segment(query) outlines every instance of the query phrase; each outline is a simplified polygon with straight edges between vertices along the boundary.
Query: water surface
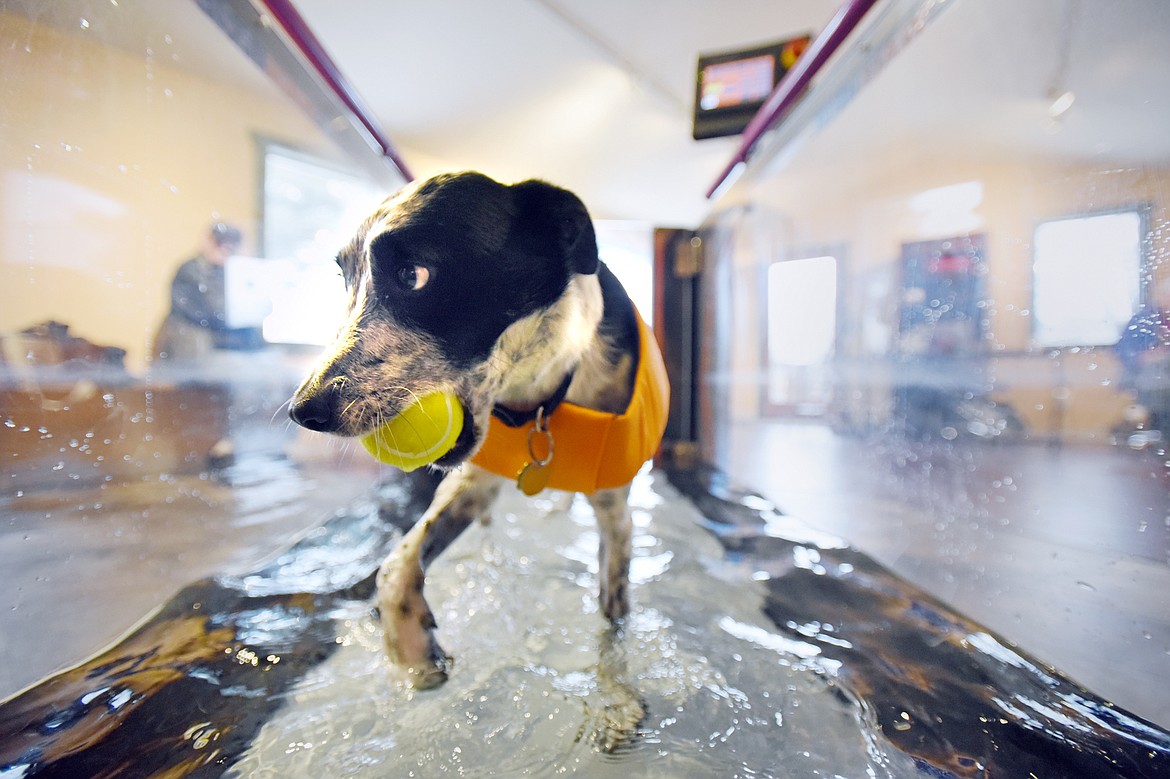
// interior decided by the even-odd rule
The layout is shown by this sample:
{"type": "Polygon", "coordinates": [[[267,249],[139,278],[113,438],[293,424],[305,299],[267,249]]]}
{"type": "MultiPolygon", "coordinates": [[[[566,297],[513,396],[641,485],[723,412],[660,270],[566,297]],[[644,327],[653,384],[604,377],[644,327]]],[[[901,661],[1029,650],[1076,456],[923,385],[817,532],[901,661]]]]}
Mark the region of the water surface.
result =
{"type": "Polygon", "coordinates": [[[118,645],[0,705],[0,776],[224,775],[235,776],[667,776],[671,777],[1148,776],[1170,776],[1170,734],[1092,695],[836,539],[780,514],[761,498],[731,491],[717,472],[647,471],[635,481],[631,502],[636,526],[631,615],[619,631],[608,628],[596,606],[596,532],[586,502],[554,493],[530,499],[508,492],[488,525],[471,527],[432,567],[427,589],[445,649],[457,658],[449,683],[434,691],[414,692],[387,665],[371,608],[372,576],[379,560],[426,504],[435,481],[425,474],[396,479],[345,509],[260,571],[194,583],[118,645]]]}

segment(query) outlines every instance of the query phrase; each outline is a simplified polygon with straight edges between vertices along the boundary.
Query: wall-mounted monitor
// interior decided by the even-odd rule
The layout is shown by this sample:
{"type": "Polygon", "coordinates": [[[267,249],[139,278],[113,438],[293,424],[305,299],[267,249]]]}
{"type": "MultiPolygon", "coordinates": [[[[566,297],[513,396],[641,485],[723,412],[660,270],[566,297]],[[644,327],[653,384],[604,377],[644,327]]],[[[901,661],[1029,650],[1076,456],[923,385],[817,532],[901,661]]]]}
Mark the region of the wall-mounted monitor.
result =
{"type": "Polygon", "coordinates": [[[733,135],[741,133],[784,75],[792,66],[811,41],[810,35],[740,50],[702,55],[698,58],[694,115],[693,136],[696,140],[733,135]]]}

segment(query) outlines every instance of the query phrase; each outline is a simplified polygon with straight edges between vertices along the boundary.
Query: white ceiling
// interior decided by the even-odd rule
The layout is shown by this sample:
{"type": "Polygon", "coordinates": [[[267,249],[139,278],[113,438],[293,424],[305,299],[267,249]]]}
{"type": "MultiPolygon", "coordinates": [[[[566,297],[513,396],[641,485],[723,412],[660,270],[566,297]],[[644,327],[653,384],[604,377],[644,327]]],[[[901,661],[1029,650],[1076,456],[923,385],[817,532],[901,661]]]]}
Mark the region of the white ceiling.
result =
{"type": "MultiPolygon", "coordinates": [[[[397,144],[417,176],[453,168],[476,168],[507,181],[539,176],[578,191],[597,217],[644,220],[659,224],[696,226],[711,208],[704,195],[739,144],[739,139],[691,140],[694,75],[697,55],[822,30],[844,0],[403,0],[294,0],[295,5],[397,144]]],[[[835,128],[833,149],[820,145],[817,156],[881,154],[883,144],[939,142],[957,150],[981,144],[1018,154],[1053,154],[1126,164],[1170,161],[1170,0],[954,0],[865,91],[848,127],[835,128]],[[1056,124],[1047,117],[1053,90],[1076,92],[1077,104],[1056,124]]]]}
{"type": "Polygon", "coordinates": [[[416,175],[424,176],[439,170],[473,168],[510,182],[537,176],[577,191],[598,218],[619,218],[682,226],[696,226],[710,207],[704,195],[739,143],[737,139],[691,139],[694,73],[698,54],[819,31],[837,11],[838,0],[444,0],[435,3],[404,0],[295,0],[296,6],[341,69],[376,114],[416,175]]]}
{"type": "MultiPolygon", "coordinates": [[[[691,137],[694,69],[698,55],[818,31],[835,15],[841,0],[291,0],[418,177],[450,169],[478,169],[508,182],[537,176],[577,191],[597,218],[637,220],[672,226],[697,226],[711,208],[705,194],[738,146],[737,138],[694,141],[691,137]]],[[[1031,154],[1043,153],[1125,164],[1170,164],[1170,0],[939,0],[948,9],[864,90],[821,142],[802,152],[802,165],[839,170],[846,160],[880,154],[892,144],[930,142],[963,151],[979,143],[1031,154]],[[1077,103],[1058,124],[1045,117],[1054,88],[1075,90],[1077,103]]],[[[81,9],[89,35],[222,79],[272,89],[190,0],[0,0],[0,6],[76,30],[81,9]]]]}

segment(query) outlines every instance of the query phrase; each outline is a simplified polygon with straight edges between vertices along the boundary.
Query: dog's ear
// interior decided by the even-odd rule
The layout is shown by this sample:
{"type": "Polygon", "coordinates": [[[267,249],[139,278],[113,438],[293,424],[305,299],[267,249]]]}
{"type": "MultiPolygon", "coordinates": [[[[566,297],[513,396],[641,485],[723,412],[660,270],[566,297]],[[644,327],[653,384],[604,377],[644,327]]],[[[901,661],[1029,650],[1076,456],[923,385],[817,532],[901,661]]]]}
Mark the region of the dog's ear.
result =
{"type": "Polygon", "coordinates": [[[590,217],[582,201],[573,193],[542,181],[530,180],[512,186],[521,217],[529,228],[540,231],[552,240],[571,272],[581,274],[596,274],[599,268],[599,257],[595,233],[590,217]]]}

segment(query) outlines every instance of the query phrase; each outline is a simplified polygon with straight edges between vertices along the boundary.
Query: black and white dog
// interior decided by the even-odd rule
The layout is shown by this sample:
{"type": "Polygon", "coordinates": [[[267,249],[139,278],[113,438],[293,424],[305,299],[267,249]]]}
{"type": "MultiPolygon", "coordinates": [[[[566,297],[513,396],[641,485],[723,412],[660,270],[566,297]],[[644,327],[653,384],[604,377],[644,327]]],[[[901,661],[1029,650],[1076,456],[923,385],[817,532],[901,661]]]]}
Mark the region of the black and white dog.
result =
{"type": "MultiPolygon", "coordinates": [[[[583,203],[572,193],[535,179],[508,186],[476,173],[444,174],[409,187],[386,200],[362,225],[338,258],[351,297],[348,318],[336,341],[292,399],[291,418],[308,429],[348,436],[366,435],[415,399],[431,392],[453,393],[464,408],[465,424],[453,448],[433,465],[447,472],[428,510],[383,563],[377,577],[378,601],[389,656],[417,687],[435,686],[446,680],[449,662],[434,637],[435,620],[423,595],[424,569],[473,519],[485,519],[505,477],[473,463],[497,417],[556,427],[560,407],[576,406],[599,416],[621,418],[630,408],[645,362],[661,372],[661,358],[619,282],[599,259],[593,226],[583,203]]],[[[627,506],[628,476],[624,483],[586,490],[600,528],[600,605],[605,616],[613,623],[628,613],[627,583],[631,546],[631,522],[627,506]]],[[[644,426],[656,447],[666,418],[661,407],[644,426]]],[[[568,457],[574,442],[557,440],[552,458],[568,457]]],[[[600,442],[587,442],[584,448],[598,449],[600,442]]],[[[652,405],[665,404],[662,393],[652,405]]]]}

